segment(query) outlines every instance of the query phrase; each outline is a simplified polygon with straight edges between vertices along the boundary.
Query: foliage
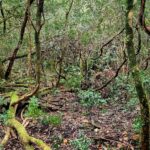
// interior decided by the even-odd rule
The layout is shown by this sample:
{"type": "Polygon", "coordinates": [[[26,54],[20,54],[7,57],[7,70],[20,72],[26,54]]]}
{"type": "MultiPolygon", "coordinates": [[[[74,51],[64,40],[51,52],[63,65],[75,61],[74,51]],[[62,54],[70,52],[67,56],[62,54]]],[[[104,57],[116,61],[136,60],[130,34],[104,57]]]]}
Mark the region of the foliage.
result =
{"type": "MultiPolygon", "coordinates": [[[[91,89],[85,90],[81,90],[81,84],[84,78],[81,74],[80,69],[82,72],[80,60],[86,60],[88,73],[92,86],[92,87],[96,87],[95,80],[92,80],[91,75],[95,76],[96,73],[100,72],[104,75],[102,80],[97,81],[99,88],[109,80],[103,71],[110,68],[115,72],[124,59],[124,54],[126,51],[126,44],[128,40],[128,37],[124,37],[124,33],[117,36],[110,42],[107,41],[110,39],[125,27],[126,0],[89,0],[73,0],[73,3],[71,7],[71,1],[65,0],[50,0],[44,2],[44,10],[43,25],[40,33],[41,59],[37,62],[41,63],[41,87],[45,86],[49,86],[50,82],[55,84],[56,70],[58,73],[61,66],[60,74],[66,78],[59,81],[66,87],[76,92],[82,105],[89,108],[95,105],[101,105],[106,103],[110,99],[114,104],[118,103],[118,100],[124,100],[123,105],[127,111],[130,111],[136,107],[139,103],[133,80],[131,76],[132,69],[128,68],[127,63],[123,66],[127,67],[127,70],[122,68],[119,72],[119,74],[112,83],[108,85],[102,94],[109,93],[107,100],[102,98],[101,94],[91,89]],[[129,70],[129,75],[126,74],[129,70]]],[[[12,71],[10,81],[0,80],[0,94],[9,91],[16,91],[10,93],[12,102],[17,102],[18,98],[17,90],[19,89],[19,93],[24,93],[25,89],[27,91],[28,84],[36,84],[35,78],[37,53],[35,53],[34,36],[34,25],[36,22],[36,7],[35,1],[30,10],[30,16],[25,30],[25,34],[17,56],[20,56],[15,61],[12,71]],[[13,86],[13,85],[26,83],[26,84],[23,88],[13,86]],[[30,68],[33,75],[30,76],[28,70],[30,68]],[[31,59],[29,56],[29,52],[31,49],[31,59]],[[32,61],[29,63],[29,58],[32,61]],[[8,82],[11,82],[10,86],[8,82]]],[[[7,69],[7,58],[11,58],[13,50],[16,46],[20,36],[21,24],[23,20],[26,1],[8,0],[1,0],[2,4],[1,9],[0,24],[0,47],[1,51],[0,62],[2,62],[5,70],[7,69]],[[6,20],[6,32],[4,32],[4,26],[6,20]]],[[[62,120],[61,116],[47,114],[40,108],[38,98],[32,97],[29,102],[29,104],[25,116],[40,120],[45,125],[51,124],[55,126],[60,125],[62,120]]],[[[140,75],[147,92],[150,96],[150,75],[149,64],[147,70],[143,70],[146,64],[145,60],[149,57],[149,47],[150,47],[147,36],[141,30],[141,37],[142,41],[140,54],[136,55],[137,62],[141,68],[140,75]]],[[[0,111],[5,113],[0,115],[0,120],[4,123],[6,123],[8,119],[12,117],[11,111],[0,111]]],[[[133,123],[133,128],[137,133],[141,127],[141,120],[136,118],[133,123]]],[[[134,11],[135,16],[133,22],[134,26],[136,23],[140,5],[140,1],[137,1],[134,11]]],[[[134,38],[135,48],[138,48],[140,43],[137,32],[134,32],[134,38]]],[[[150,1],[146,5],[145,15],[147,19],[145,24],[149,24],[149,20],[150,14],[148,8],[150,1]]],[[[85,146],[83,135],[76,140],[75,145],[85,146]]],[[[0,110],[3,105],[8,106],[9,99],[4,100],[4,98],[0,96],[0,110]]],[[[54,96],[60,94],[59,88],[52,88],[49,93],[54,96]]],[[[102,109],[101,113],[105,113],[107,109],[102,109]]],[[[80,146],[74,146],[78,149],[81,149],[80,146]]],[[[90,113],[87,108],[87,112],[82,113],[90,113]]]]}
{"type": "Polygon", "coordinates": [[[51,124],[55,126],[62,124],[61,123],[61,116],[53,115],[49,115],[39,108],[39,106],[38,99],[34,96],[30,99],[29,104],[29,105],[25,114],[27,117],[31,117],[36,119],[40,119],[41,123],[45,125],[47,125],[51,124]]]}
{"type": "Polygon", "coordinates": [[[61,91],[57,88],[52,88],[51,90],[51,94],[54,96],[58,95],[60,92],[61,91]]]}
{"type": "Polygon", "coordinates": [[[89,147],[91,143],[91,140],[87,137],[84,135],[82,134],[84,133],[80,133],[79,137],[76,139],[70,141],[72,146],[77,150],[89,150],[89,147]]]}
{"type": "Polygon", "coordinates": [[[141,75],[140,73],[143,83],[143,84],[147,91],[147,95],[148,93],[150,96],[150,72],[149,74],[150,70],[150,69],[145,70],[147,71],[141,71],[141,75]]]}
{"type": "Polygon", "coordinates": [[[0,96],[0,106],[7,104],[7,101],[5,101],[4,97],[0,96]]]}
{"type": "Polygon", "coordinates": [[[80,100],[80,102],[83,106],[90,107],[95,105],[99,105],[107,103],[106,102],[106,100],[101,97],[100,93],[97,92],[92,89],[87,89],[89,90],[84,91],[86,90],[81,90],[78,92],[78,96],[80,100]]]}
{"type": "Polygon", "coordinates": [[[139,101],[137,97],[132,97],[132,99],[131,97],[127,103],[127,108],[133,108],[139,104],[139,101]]]}
{"type": "Polygon", "coordinates": [[[0,144],[0,150],[3,150],[4,149],[3,145],[0,144]]]}
{"type": "Polygon", "coordinates": [[[66,82],[65,81],[65,86],[69,88],[73,89],[77,90],[76,89],[80,88],[82,77],[79,75],[75,75],[73,76],[68,78],[66,82]]]}
{"type": "Polygon", "coordinates": [[[67,80],[62,79],[61,82],[62,83],[68,88],[70,88],[74,90],[78,90],[79,89],[81,85],[82,77],[80,73],[80,68],[76,66],[69,66],[71,67],[66,67],[64,71],[68,74],[70,75],[67,77],[67,80]]]}
{"type": "Polygon", "coordinates": [[[113,99],[117,99],[121,97],[121,94],[122,96],[124,92],[125,93],[127,94],[127,102],[126,106],[125,106],[127,110],[130,109],[132,109],[136,107],[139,103],[139,102],[135,88],[134,84],[130,75],[129,76],[123,75],[121,75],[117,77],[115,81],[115,83],[112,88],[113,88],[111,95],[115,98],[113,99]]]}
{"type": "Polygon", "coordinates": [[[49,125],[50,124],[56,126],[60,125],[62,120],[61,121],[61,116],[55,115],[45,115],[44,118],[43,116],[41,121],[43,125],[49,125]]]}
{"type": "Polygon", "coordinates": [[[141,117],[136,117],[133,122],[133,125],[132,126],[135,132],[140,133],[141,128],[142,126],[142,122],[141,117]]]}
{"type": "Polygon", "coordinates": [[[53,143],[52,146],[53,150],[59,150],[61,145],[63,141],[63,136],[61,135],[54,135],[53,137],[52,135],[52,139],[53,143]]]}
{"type": "Polygon", "coordinates": [[[15,116],[12,116],[12,110],[10,108],[9,110],[5,112],[2,114],[0,114],[0,120],[3,124],[7,125],[7,121],[15,116]]]}
{"type": "Polygon", "coordinates": [[[115,100],[118,96],[119,98],[122,93],[120,92],[123,92],[125,90],[126,91],[127,90],[128,82],[128,80],[131,78],[128,78],[128,76],[122,74],[120,75],[115,79],[114,83],[111,88],[111,96],[113,96],[115,100]],[[120,91],[121,88],[122,91],[120,91]],[[127,84],[124,84],[125,83],[127,84]]]}
{"type": "Polygon", "coordinates": [[[44,115],[44,113],[39,107],[38,99],[34,96],[30,99],[29,104],[29,105],[27,109],[26,114],[27,117],[38,118],[40,116],[44,115]]]}

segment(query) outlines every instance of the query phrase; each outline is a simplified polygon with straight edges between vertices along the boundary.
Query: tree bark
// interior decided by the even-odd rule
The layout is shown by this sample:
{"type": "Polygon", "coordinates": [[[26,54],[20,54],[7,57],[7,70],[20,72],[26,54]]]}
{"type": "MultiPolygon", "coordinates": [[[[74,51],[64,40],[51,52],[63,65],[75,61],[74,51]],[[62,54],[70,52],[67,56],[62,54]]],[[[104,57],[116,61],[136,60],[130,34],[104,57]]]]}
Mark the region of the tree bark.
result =
{"type": "Polygon", "coordinates": [[[3,2],[2,0],[0,2],[0,9],[3,20],[3,31],[4,35],[6,32],[6,20],[4,12],[3,5],[2,6],[3,2]]]}
{"type": "Polygon", "coordinates": [[[21,46],[23,41],[25,30],[29,15],[29,11],[32,4],[34,0],[28,0],[27,3],[26,9],[25,12],[24,17],[21,28],[19,37],[19,41],[18,41],[17,45],[13,51],[13,53],[7,68],[5,75],[5,79],[7,80],[8,79],[12,69],[14,62],[14,61],[16,57],[17,53],[21,46]]]}
{"type": "Polygon", "coordinates": [[[129,62],[129,67],[130,67],[132,71],[132,75],[135,85],[137,93],[140,103],[141,117],[142,121],[141,138],[141,150],[149,150],[150,147],[149,146],[149,110],[149,100],[146,94],[146,92],[143,86],[142,80],[141,80],[140,76],[140,72],[136,59],[136,54],[133,41],[134,36],[133,33],[133,10],[134,4],[133,6],[134,0],[127,0],[127,4],[126,21],[126,39],[127,37],[126,46],[128,54],[129,62]]]}
{"type": "Polygon", "coordinates": [[[3,65],[0,59],[0,79],[4,79],[4,74],[3,65]]]}
{"type": "Polygon", "coordinates": [[[40,32],[43,25],[42,22],[43,8],[44,4],[44,0],[39,0],[38,2],[37,0],[37,5],[36,20],[36,26],[34,27],[35,31],[35,41],[36,57],[37,57],[36,62],[36,79],[38,84],[40,84],[41,68],[41,51],[40,36],[40,32]]]}

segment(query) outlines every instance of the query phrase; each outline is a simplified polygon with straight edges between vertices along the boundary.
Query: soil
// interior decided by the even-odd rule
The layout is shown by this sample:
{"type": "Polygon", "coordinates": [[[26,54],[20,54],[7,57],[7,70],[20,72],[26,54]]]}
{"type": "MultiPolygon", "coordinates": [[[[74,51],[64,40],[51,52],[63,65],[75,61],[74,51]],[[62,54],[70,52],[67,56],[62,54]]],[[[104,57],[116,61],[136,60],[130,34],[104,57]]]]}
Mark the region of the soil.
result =
{"type": "MultiPolygon", "coordinates": [[[[139,135],[135,133],[132,127],[133,122],[134,118],[138,115],[139,110],[138,108],[128,109],[125,107],[127,102],[124,100],[120,100],[116,102],[111,101],[104,105],[98,106],[94,106],[91,108],[86,108],[81,105],[78,98],[74,92],[64,91],[63,90],[56,95],[57,96],[52,96],[48,94],[40,99],[41,106],[48,114],[53,115],[60,115],[62,119],[61,124],[57,126],[51,125],[44,125],[37,120],[31,120],[28,122],[27,129],[30,135],[43,140],[52,146],[54,150],[75,150],[72,146],[70,141],[78,138],[81,133],[83,134],[91,140],[90,150],[96,150],[109,149],[113,150],[122,149],[126,150],[139,149],[138,147],[139,135]]],[[[16,136],[11,138],[5,148],[5,150],[23,150],[22,146],[16,136]]],[[[4,136],[4,127],[0,124],[0,141],[4,136]]],[[[39,148],[34,148],[37,150],[39,148]]]]}

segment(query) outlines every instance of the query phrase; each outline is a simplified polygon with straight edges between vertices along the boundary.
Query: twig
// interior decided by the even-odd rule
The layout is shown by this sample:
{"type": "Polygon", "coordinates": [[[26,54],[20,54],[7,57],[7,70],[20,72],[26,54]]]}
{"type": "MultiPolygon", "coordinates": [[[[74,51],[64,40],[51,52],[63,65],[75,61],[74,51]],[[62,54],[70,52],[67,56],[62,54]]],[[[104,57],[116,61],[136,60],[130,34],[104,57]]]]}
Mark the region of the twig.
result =
{"type": "Polygon", "coordinates": [[[103,55],[103,51],[104,47],[105,47],[109,44],[118,36],[122,33],[124,33],[122,32],[126,29],[124,28],[116,34],[104,44],[102,46],[100,49],[100,55],[99,53],[98,57],[94,58],[94,60],[100,59],[98,58],[103,55]]]}
{"type": "Polygon", "coordinates": [[[114,76],[101,87],[98,87],[96,90],[96,91],[101,90],[107,86],[109,84],[118,76],[119,72],[124,64],[127,62],[127,58],[125,58],[125,59],[119,67],[116,72],[114,76]]]}
{"type": "Polygon", "coordinates": [[[134,147],[130,144],[126,142],[122,142],[115,140],[106,138],[101,136],[102,137],[97,136],[99,137],[93,136],[89,137],[96,140],[100,140],[100,139],[112,142],[118,143],[128,147],[130,147],[131,150],[134,150],[134,147]]]}

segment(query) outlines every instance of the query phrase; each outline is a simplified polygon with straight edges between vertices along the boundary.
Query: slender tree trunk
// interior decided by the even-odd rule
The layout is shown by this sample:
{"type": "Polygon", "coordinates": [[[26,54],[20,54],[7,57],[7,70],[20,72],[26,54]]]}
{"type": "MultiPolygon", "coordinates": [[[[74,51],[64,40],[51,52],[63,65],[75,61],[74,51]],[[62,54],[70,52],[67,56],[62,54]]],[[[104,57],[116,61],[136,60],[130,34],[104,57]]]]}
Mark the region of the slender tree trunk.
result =
{"type": "Polygon", "coordinates": [[[132,76],[134,80],[137,93],[140,102],[141,116],[142,121],[141,138],[141,150],[149,150],[149,115],[149,101],[143,86],[142,81],[140,77],[140,71],[138,67],[138,65],[136,59],[136,55],[133,40],[134,37],[133,32],[133,24],[132,26],[133,20],[133,4],[134,0],[127,0],[127,5],[126,22],[126,35],[127,39],[126,44],[128,55],[129,61],[129,65],[132,71],[132,76]]]}
{"type": "Polygon", "coordinates": [[[31,6],[31,4],[32,4],[34,0],[28,0],[27,2],[26,11],[25,9],[24,19],[22,23],[21,30],[20,31],[19,40],[17,44],[17,45],[14,50],[11,58],[6,71],[5,76],[6,81],[8,79],[10,74],[15,60],[17,53],[21,46],[23,41],[25,30],[29,15],[29,10],[31,6]]]}
{"type": "Polygon", "coordinates": [[[2,3],[4,2],[1,0],[0,3],[0,9],[3,20],[3,32],[5,35],[6,31],[6,21],[4,12],[2,3]]]}
{"type": "Polygon", "coordinates": [[[3,65],[0,59],[0,79],[4,79],[4,74],[3,65]]]}
{"type": "Polygon", "coordinates": [[[29,44],[28,50],[27,59],[28,67],[28,71],[27,69],[28,76],[30,76],[31,77],[33,72],[32,71],[32,53],[33,45],[31,35],[31,29],[29,24],[29,37],[28,46],[29,44]]]}
{"type": "Polygon", "coordinates": [[[41,52],[40,37],[40,32],[43,24],[42,24],[43,8],[44,4],[44,0],[38,0],[37,2],[37,6],[36,21],[36,25],[34,29],[35,29],[35,46],[37,59],[36,60],[36,79],[38,84],[40,83],[41,69],[41,52]]]}

